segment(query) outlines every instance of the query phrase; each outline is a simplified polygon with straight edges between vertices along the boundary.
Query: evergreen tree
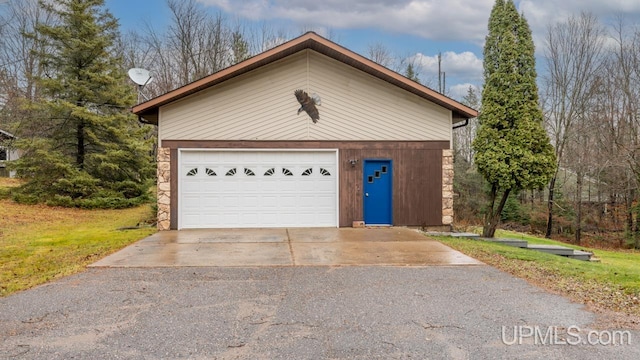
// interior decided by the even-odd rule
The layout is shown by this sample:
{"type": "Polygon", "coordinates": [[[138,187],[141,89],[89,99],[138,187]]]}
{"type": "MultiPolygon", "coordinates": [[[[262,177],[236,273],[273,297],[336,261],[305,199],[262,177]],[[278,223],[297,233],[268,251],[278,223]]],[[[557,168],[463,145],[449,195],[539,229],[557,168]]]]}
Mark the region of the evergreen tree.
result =
{"type": "Polygon", "coordinates": [[[471,85],[467,88],[467,94],[462,98],[461,102],[465,105],[473,108],[476,109],[480,107],[480,99],[478,95],[478,93],[475,87],[471,85]]]}
{"type": "MultiPolygon", "coordinates": [[[[470,165],[473,164],[474,152],[472,147],[472,143],[476,135],[478,126],[477,123],[477,119],[470,119],[469,123],[465,126],[457,128],[453,131],[453,139],[454,161],[463,161],[470,165]]],[[[462,98],[461,103],[475,109],[480,109],[480,100],[478,92],[474,86],[469,86],[467,90],[467,94],[462,98]]],[[[458,177],[457,172],[454,180],[458,177]]]]}
{"type": "Polygon", "coordinates": [[[542,188],[552,176],[556,160],[554,151],[547,134],[542,125],[543,117],[538,101],[535,66],[534,47],[530,29],[525,18],[518,13],[513,0],[497,0],[491,12],[488,26],[489,30],[484,49],[484,77],[485,83],[482,93],[482,107],[479,119],[480,127],[473,143],[475,154],[475,163],[479,172],[487,181],[490,186],[489,201],[485,214],[483,236],[493,237],[509,194],[524,189],[535,189],[542,188]]]}
{"type": "Polygon", "coordinates": [[[249,45],[240,31],[236,29],[231,35],[231,47],[232,57],[231,62],[234,64],[244,61],[250,57],[249,45]]]}
{"type": "Polygon", "coordinates": [[[409,63],[406,68],[405,72],[405,76],[410,79],[416,82],[420,83],[419,77],[418,76],[414,68],[414,65],[411,63],[409,63]]]}
{"type": "Polygon", "coordinates": [[[92,207],[121,207],[137,204],[146,197],[147,181],[153,173],[149,144],[144,142],[143,137],[145,131],[129,111],[135,100],[135,95],[121,67],[122,59],[113,55],[113,47],[119,35],[117,20],[105,9],[103,0],[58,0],[54,1],[40,1],[40,6],[59,20],[53,25],[40,25],[36,27],[36,38],[47,43],[49,51],[38,53],[45,75],[38,79],[43,99],[34,105],[46,118],[32,121],[46,121],[47,127],[37,137],[24,142],[25,154],[16,165],[17,174],[26,179],[26,184],[19,189],[15,198],[35,202],[44,201],[57,205],[92,207]]]}

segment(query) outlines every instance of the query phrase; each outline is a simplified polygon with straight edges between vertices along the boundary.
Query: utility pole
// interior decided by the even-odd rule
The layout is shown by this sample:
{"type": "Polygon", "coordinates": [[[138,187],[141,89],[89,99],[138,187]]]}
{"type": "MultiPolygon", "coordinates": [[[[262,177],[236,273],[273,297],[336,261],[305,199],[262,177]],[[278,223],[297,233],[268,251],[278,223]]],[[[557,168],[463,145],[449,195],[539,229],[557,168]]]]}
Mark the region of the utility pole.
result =
{"type": "Polygon", "coordinates": [[[438,57],[438,90],[441,94],[442,92],[442,80],[441,61],[441,52],[439,52],[438,57]]]}
{"type": "Polygon", "coordinates": [[[443,94],[446,87],[446,72],[443,72],[441,67],[442,57],[441,52],[439,52],[438,57],[438,89],[441,94],[443,94]]]}

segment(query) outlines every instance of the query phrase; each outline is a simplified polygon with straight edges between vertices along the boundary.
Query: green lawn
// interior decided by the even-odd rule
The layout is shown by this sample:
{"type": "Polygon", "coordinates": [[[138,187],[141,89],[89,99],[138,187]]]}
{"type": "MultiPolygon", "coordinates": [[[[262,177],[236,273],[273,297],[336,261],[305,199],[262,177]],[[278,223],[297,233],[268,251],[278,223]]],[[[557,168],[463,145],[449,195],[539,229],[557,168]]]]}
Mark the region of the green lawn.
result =
{"type": "Polygon", "coordinates": [[[89,264],[155,232],[155,228],[148,227],[132,230],[117,230],[123,227],[132,227],[152,216],[151,206],[147,205],[125,210],[86,210],[51,207],[40,205],[22,205],[5,199],[0,201],[0,277],[0,297],[64,276],[82,271],[89,264]]]}
{"type": "MultiPolygon", "coordinates": [[[[503,237],[516,238],[525,240],[532,244],[542,244],[559,245],[575,249],[592,252],[600,262],[592,263],[578,262],[576,270],[585,273],[580,277],[592,280],[599,281],[621,287],[628,293],[633,294],[640,294],[640,251],[636,250],[617,250],[619,251],[595,249],[569,244],[562,242],[544,238],[540,238],[524,234],[506,231],[499,231],[498,236],[503,237]]],[[[567,271],[571,271],[574,267],[566,265],[574,262],[560,261],[559,267],[567,271]]]]}
{"type": "Polygon", "coordinates": [[[495,237],[506,237],[526,240],[531,243],[560,245],[593,252],[600,262],[589,262],[570,259],[555,255],[493,243],[475,240],[446,237],[436,237],[442,242],[462,252],[500,269],[556,292],[560,292],[575,301],[589,305],[596,309],[609,310],[640,316],[640,252],[629,250],[616,251],[593,249],[569,245],[564,243],[547,239],[542,239],[518,233],[502,231],[495,237]]]}

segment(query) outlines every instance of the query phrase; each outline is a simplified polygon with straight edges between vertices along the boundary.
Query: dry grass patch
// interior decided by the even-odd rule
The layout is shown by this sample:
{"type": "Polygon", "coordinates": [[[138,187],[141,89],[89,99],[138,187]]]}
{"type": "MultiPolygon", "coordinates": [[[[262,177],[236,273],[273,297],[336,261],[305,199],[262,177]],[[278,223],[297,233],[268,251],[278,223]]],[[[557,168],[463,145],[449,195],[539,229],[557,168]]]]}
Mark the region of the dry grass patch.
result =
{"type": "Polygon", "coordinates": [[[21,183],[21,181],[17,179],[13,178],[4,177],[0,177],[0,188],[3,187],[12,187],[19,186],[21,183]]]}

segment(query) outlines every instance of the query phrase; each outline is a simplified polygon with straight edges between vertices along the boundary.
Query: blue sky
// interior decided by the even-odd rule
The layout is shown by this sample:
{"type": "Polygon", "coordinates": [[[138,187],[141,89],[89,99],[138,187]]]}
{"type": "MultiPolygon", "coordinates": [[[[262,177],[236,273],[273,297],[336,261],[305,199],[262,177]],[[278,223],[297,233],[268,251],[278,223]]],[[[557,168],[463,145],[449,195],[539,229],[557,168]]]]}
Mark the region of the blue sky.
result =
{"type": "MultiPolygon", "coordinates": [[[[415,57],[421,80],[432,87],[437,84],[437,53],[442,52],[442,66],[447,75],[447,87],[451,97],[460,98],[465,92],[469,85],[479,85],[482,81],[482,48],[489,15],[495,0],[197,0],[203,7],[203,11],[220,12],[228,18],[248,26],[260,27],[266,25],[275,29],[282,29],[293,35],[301,33],[302,29],[312,29],[322,35],[330,34],[332,40],[362,55],[374,44],[381,44],[397,57],[415,57]]],[[[569,15],[585,11],[594,13],[606,23],[616,16],[622,14],[631,22],[640,23],[640,0],[516,0],[517,8],[524,13],[531,26],[539,55],[542,51],[545,31],[549,23],[565,20],[569,15]]],[[[119,18],[123,31],[136,28],[143,29],[146,22],[159,30],[165,29],[169,23],[169,12],[165,0],[106,0],[106,5],[115,17],[119,18]]]]}

